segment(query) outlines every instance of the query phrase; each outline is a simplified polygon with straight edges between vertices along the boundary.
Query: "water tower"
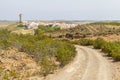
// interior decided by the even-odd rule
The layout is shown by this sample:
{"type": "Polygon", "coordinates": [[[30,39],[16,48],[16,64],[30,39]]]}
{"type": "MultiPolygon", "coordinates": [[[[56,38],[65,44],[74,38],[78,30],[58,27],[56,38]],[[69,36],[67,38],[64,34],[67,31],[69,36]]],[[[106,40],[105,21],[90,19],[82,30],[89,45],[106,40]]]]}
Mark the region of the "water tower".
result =
{"type": "Polygon", "coordinates": [[[19,17],[19,23],[22,23],[22,14],[20,12],[19,17]]]}

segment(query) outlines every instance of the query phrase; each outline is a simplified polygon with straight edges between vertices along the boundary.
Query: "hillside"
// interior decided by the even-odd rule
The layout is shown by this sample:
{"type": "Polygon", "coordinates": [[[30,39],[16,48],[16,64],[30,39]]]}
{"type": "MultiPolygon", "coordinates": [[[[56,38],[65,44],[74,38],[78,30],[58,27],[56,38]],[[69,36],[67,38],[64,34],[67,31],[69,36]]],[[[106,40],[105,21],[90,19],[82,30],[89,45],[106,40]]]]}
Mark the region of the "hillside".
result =
{"type": "Polygon", "coordinates": [[[99,36],[113,35],[114,34],[119,35],[120,33],[120,23],[115,22],[111,22],[107,23],[108,22],[104,23],[100,22],[98,23],[91,23],[87,24],[79,25],[74,28],[66,29],[59,31],[56,32],[52,34],[53,37],[57,37],[68,38],[76,38],[74,39],[79,38],[85,38],[99,36]]]}
{"type": "Polygon", "coordinates": [[[31,77],[38,76],[42,76],[44,77],[55,72],[58,69],[63,67],[72,61],[76,54],[75,48],[73,44],[69,44],[68,42],[57,40],[55,40],[44,35],[45,34],[40,32],[42,31],[37,30],[37,32],[35,35],[27,34],[23,34],[24,31],[28,32],[27,31],[26,29],[24,30],[20,30],[23,28],[20,28],[14,25],[13,27],[11,26],[10,28],[0,29],[0,80],[25,80],[31,77]],[[21,34],[17,33],[17,34],[15,33],[18,32],[23,33],[21,34]],[[12,32],[15,31],[17,31],[16,32],[12,32]],[[50,63],[52,64],[49,64],[50,63]]]}

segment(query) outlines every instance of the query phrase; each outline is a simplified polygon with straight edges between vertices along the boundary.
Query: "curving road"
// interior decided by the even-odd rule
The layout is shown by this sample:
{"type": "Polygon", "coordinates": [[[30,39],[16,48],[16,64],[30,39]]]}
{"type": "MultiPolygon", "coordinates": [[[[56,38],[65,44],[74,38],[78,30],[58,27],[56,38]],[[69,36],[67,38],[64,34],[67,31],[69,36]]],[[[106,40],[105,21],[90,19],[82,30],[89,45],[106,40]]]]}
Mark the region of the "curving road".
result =
{"type": "Polygon", "coordinates": [[[54,74],[52,74],[46,77],[47,78],[43,80],[113,80],[113,76],[112,71],[113,73],[111,66],[107,60],[103,57],[100,54],[100,53],[93,49],[89,48],[76,45],[77,55],[73,62],[72,62],[68,65],[66,66],[62,69],[56,73],[54,74]]]}

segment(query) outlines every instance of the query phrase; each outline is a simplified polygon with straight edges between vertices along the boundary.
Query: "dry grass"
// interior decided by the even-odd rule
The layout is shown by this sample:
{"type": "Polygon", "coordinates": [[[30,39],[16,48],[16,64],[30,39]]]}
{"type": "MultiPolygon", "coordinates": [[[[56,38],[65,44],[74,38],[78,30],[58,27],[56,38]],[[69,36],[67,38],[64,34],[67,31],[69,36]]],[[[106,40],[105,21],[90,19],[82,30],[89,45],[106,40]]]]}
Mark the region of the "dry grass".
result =
{"type": "Polygon", "coordinates": [[[7,80],[11,78],[12,80],[17,79],[23,79],[21,80],[25,79],[24,80],[29,77],[33,76],[38,73],[39,73],[40,69],[39,65],[38,67],[37,64],[28,54],[21,52],[20,53],[17,49],[13,48],[15,49],[2,50],[0,54],[0,60],[2,68],[0,73],[4,73],[2,74],[0,74],[0,79],[2,80],[7,79],[7,80]]]}
{"type": "Polygon", "coordinates": [[[103,38],[105,41],[109,42],[120,41],[120,35],[114,34],[110,35],[102,36],[98,36],[89,37],[86,39],[90,39],[94,40],[98,38],[99,37],[99,38],[103,38]]]}
{"type": "Polygon", "coordinates": [[[13,31],[10,33],[22,34],[27,34],[34,35],[34,30],[32,29],[20,29],[13,31]]]}
{"type": "Polygon", "coordinates": [[[0,21],[0,28],[5,28],[10,25],[15,23],[16,22],[6,21],[0,21]]]}

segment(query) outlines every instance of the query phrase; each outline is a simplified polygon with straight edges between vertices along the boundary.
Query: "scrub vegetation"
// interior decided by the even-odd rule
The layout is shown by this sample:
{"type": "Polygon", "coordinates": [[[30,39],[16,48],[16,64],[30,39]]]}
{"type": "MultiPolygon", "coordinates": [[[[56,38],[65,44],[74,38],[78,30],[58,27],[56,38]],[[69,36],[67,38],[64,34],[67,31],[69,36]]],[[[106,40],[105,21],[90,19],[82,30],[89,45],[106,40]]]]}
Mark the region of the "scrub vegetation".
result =
{"type": "Polygon", "coordinates": [[[120,42],[108,42],[104,40],[101,38],[97,38],[97,39],[93,41],[93,40],[88,39],[84,39],[72,41],[72,43],[81,45],[86,46],[92,46],[96,49],[101,49],[107,56],[112,57],[114,57],[112,58],[116,61],[120,61],[120,42]]]}
{"type": "Polygon", "coordinates": [[[77,25],[76,27],[72,28],[64,29],[56,32],[51,35],[54,35],[55,33],[55,37],[57,33],[57,37],[62,36],[64,39],[64,37],[70,39],[74,39],[85,38],[98,36],[113,35],[114,34],[119,35],[120,33],[120,23],[118,22],[94,22],[96,23],[92,23],[77,25]]]}
{"type": "MultiPolygon", "coordinates": [[[[58,68],[64,67],[67,64],[74,58],[76,52],[75,49],[74,45],[71,44],[67,42],[53,39],[52,38],[48,38],[48,37],[44,35],[44,33],[43,29],[38,29],[36,30],[36,34],[34,35],[28,35],[30,34],[25,35],[19,34],[20,35],[12,33],[9,31],[5,29],[0,29],[0,49],[3,50],[8,50],[10,48],[14,49],[14,48],[18,49],[19,52],[24,52],[28,54],[30,56],[36,61],[39,66],[40,64],[41,69],[39,73],[44,76],[45,76],[51,73],[55,73],[53,72],[58,68]]],[[[13,75],[18,72],[11,72],[13,73],[9,75],[12,76],[13,75]]],[[[5,76],[6,79],[6,75],[8,76],[8,74],[6,74],[5,76]]],[[[45,30],[47,30],[46,28],[45,30]]],[[[51,29],[50,31],[52,31],[51,29]]],[[[15,76],[17,76],[16,74],[15,76]]]]}

